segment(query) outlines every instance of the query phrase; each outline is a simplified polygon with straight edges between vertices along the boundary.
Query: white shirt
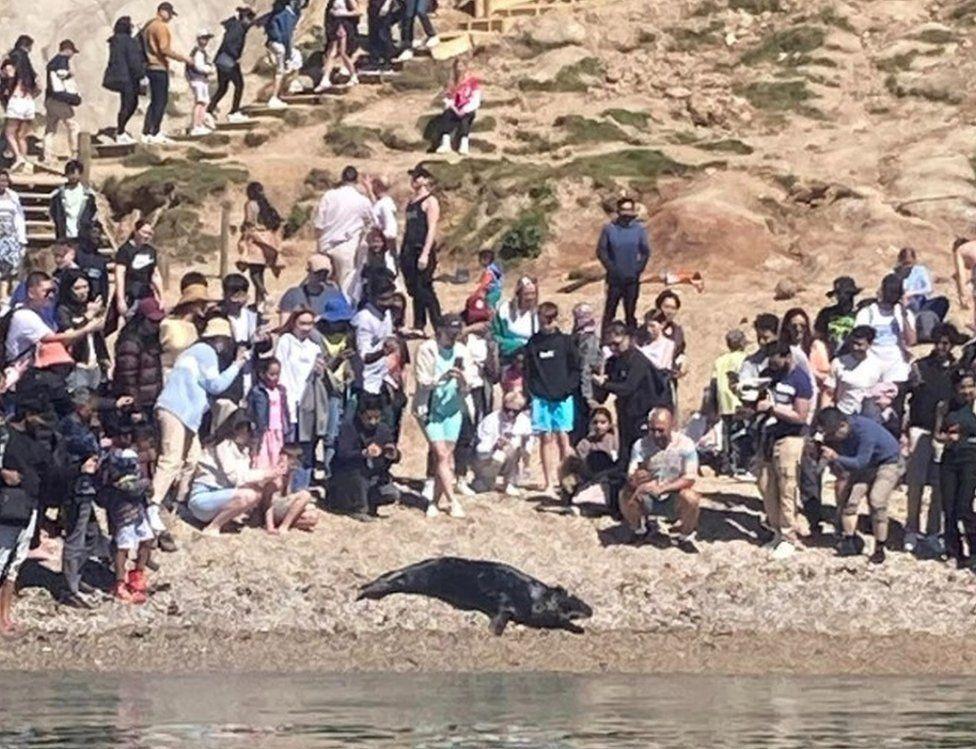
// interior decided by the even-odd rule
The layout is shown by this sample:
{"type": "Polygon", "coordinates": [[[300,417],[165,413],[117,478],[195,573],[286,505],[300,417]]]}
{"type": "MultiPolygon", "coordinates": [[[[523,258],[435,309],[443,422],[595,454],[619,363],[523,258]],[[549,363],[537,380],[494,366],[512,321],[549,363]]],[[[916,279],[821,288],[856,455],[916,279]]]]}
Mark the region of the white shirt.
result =
{"type": "Polygon", "coordinates": [[[301,341],[291,333],[285,333],[279,338],[274,355],[281,364],[280,383],[285,387],[290,418],[293,424],[297,423],[299,404],[315,365],[316,359],[321,353],[321,347],[310,338],[301,341]]]}
{"type": "Polygon", "coordinates": [[[67,237],[72,238],[78,238],[78,223],[86,198],[86,191],[83,185],[80,183],[73,188],[66,186],[63,193],[63,203],[65,210],[66,225],[65,229],[67,237]]]}
{"type": "Polygon", "coordinates": [[[466,348],[474,365],[476,373],[469,377],[467,383],[470,388],[481,388],[484,384],[484,367],[488,357],[488,344],[487,340],[474,334],[469,334],[464,342],[466,348]]]}
{"type": "Polygon", "coordinates": [[[396,239],[398,235],[398,228],[395,202],[390,195],[385,195],[375,202],[372,207],[372,219],[374,224],[382,233],[385,239],[396,239]]]}
{"type": "Polygon", "coordinates": [[[526,412],[521,412],[513,419],[503,419],[502,411],[494,411],[484,417],[478,426],[477,433],[478,438],[477,453],[483,455],[490,455],[494,450],[499,439],[503,437],[513,443],[522,442],[523,447],[533,435],[531,420],[526,412]]]}
{"type": "Polygon", "coordinates": [[[883,380],[884,370],[880,361],[869,353],[866,359],[859,362],[852,355],[848,354],[833,358],[825,385],[834,391],[834,401],[837,408],[845,414],[852,415],[861,413],[863,400],[872,389],[883,380]]]}
{"type": "Polygon", "coordinates": [[[45,337],[53,333],[51,329],[33,309],[22,307],[14,312],[11,317],[5,346],[8,363],[25,352],[32,346],[37,344],[45,337]]]}
{"type": "Polygon", "coordinates": [[[352,185],[345,185],[325,192],[318,205],[315,216],[314,227],[321,233],[318,239],[318,252],[325,252],[346,241],[360,237],[372,223],[372,206],[368,198],[352,185]]]}
{"type": "MultiPolygon", "coordinates": [[[[858,312],[855,318],[855,326],[867,325],[875,329],[876,336],[870,351],[880,362],[884,372],[884,381],[898,383],[907,381],[910,374],[910,356],[902,341],[901,313],[903,307],[899,304],[894,306],[891,314],[883,313],[878,303],[873,303],[858,312]]],[[[906,320],[909,326],[914,330],[915,322],[914,314],[909,310],[904,310],[906,320]]]]}
{"type": "Polygon", "coordinates": [[[637,348],[656,368],[667,372],[671,372],[674,362],[675,342],[662,334],[659,338],[644,345],[637,348]]]}
{"type": "Polygon", "coordinates": [[[392,316],[388,310],[378,318],[371,307],[367,307],[357,312],[350,322],[356,334],[356,349],[359,355],[357,377],[363,390],[368,393],[377,394],[381,391],[384,380],[388,373],[388,365],[387,356],[382,356],[371,364],[364,364],[365,357],[382,349],[385,342],[393,333],[392,316]]]}
{"type": "Polygon", "coordinates": [[[648,470],[656,481],[666,483],[682,478],[696,479],[699,465],[697,449],[691,438],[681,432],[673,432],[668,446],[662,450],[650,436],[646,436],[634,443],[631,452],[628,475],[640,468],[648,470]]]}

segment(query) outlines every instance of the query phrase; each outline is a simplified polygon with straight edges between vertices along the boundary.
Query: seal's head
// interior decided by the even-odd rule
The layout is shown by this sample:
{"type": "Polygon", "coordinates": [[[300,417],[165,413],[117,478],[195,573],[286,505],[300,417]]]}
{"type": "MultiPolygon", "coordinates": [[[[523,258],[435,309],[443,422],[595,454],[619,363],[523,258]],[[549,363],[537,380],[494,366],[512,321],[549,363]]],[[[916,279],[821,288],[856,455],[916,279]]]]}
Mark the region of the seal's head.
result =
{"type": "Polygon", "coordinates": [[[533,613],[540,626],[565,629],[575,633],[582,633],[583,629],[572,622],[590,618],[593,613],[592,608],[579,598],[571,594],[562,586],[548,588],[537,597],[533,604],[533,613]]]}

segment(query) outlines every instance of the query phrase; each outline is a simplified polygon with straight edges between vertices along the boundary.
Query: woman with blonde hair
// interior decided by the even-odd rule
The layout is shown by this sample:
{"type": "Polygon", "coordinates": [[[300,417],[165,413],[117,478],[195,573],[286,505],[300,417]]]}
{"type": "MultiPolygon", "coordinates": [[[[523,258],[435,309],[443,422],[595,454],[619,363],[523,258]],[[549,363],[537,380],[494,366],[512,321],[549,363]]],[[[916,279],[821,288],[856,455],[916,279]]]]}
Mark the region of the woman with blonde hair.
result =
{"type": "Polygon", "coordinates": [[[470,72],[468,62],[458,56],[453,63],[451,87],[445,92],[444,103],[445,109],[442,115],[442,126],[440,143],[436,150],[437,153],[450,153],[455,136],[459,142],[457,150],[460,155],[468,155],[470,151],[470,134],[476,114],[482,103],[483,93],[481,82],[475,75],[470,72]]]}

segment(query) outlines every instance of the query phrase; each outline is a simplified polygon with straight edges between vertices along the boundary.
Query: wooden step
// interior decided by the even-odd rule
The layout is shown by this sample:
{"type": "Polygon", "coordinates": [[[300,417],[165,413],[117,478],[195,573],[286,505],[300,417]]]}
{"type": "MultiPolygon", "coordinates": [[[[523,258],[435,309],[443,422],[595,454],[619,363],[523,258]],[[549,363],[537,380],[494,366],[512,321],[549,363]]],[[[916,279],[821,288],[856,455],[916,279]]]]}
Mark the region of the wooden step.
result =
{"type": "Polygon", "coordinates": [[[217,132],[236,132],[249,131],[257,127],[261,123],[256,119],[249,119],[248,121],[242,122],[218,122],[216,128],[217,132]]]}
{"type": "Polygon", "coordinates": [[[464,21],[459,24],[459,28],[465,31],[474,32],[503,33],[510,29],[513,23],[511,19],[500,17],[488,17],[490,18],[473,19],[468,21],[464,21]]]}
{"type": "Polygon", "coordinates": [[[22,205],[26,218],[37,217],[47,217],[49,213],[49,206],[47,201],[43,202],[39,202],[32,204],[24,205],[22,200],[22,205]]]}
{"type": "Polygon", "coordinates": [[[54,231],[54,223],[49,219],[39,220],[41,219],[27,219],[25,223],[28,233],[35,232],[54,231]]]}
{"type": "Polygon", "coordinates": [[[278,109],[271,108],[264,104],[254,104],[242,108],[242,111],[250,117],[276,118],[281,119],[294,107],[289,107],[278,109]]]}
{"type": "Polygon", "coordinates": [[[102,143],[93,145],[94,153],[94,157],[100,159],[107,159],[122,158],[135,152],[137,144],[102,143]]]}
{"type": "Polygon", "coordinates": [[[52,174],[42,173],[30,175],[19,173],[10,174],[11,184],[15,191],[30,191],[30,188],[56,188],[61,186],[66,183],[64,177],[52,174]]]}
{"type": "Polygon", "coordinates": [[[300,93],[283,95],[280,99],[289,104],[320,104],[327,100],[338,97],[345,96],[351,87],[339,86],[333,86],[322,92],[308,91],[300,93]]]}
{"type": "Polygon", "coordinates": [[[49,192],[15,189],[25,210],[29,207],[34,206],[43,206],[45,210],[55,191],[53,189],[49,192]]]}
{"type": "Polygon", "coordinates": [[[56,237],[54,231],[37,233],[28,234],[27,241],[27,246],[32,248],[49,246],[56,242],[56,237]]]}

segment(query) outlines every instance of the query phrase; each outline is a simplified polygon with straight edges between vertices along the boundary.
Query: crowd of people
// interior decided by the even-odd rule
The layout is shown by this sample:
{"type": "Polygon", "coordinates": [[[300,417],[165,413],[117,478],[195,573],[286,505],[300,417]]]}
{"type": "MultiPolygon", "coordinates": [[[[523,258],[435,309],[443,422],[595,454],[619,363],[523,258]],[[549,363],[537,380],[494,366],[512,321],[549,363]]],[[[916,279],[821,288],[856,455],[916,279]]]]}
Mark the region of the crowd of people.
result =
{"type": "MultiPolygon", "coordinates": [[[[412,58],[416,47],[434,47],[440,42],[428,14],[431,0],[370,0],[366,9],[367,33],[360,34],[360,21],[364,10],[356,0],[328,0],[323,20],[324,48],[304,59],[296,38],[298,23],[310,0],[275,0],[270,11],[259,16],[250,5],[240,5],[232,16],[222,22],[222,38],[217,45],[215,32],[205,27],[196,31],[194,47],[184,52],[177,49],[170,26],[179,15],[171,2],[160,2],[155,17],[138,26],[129,15],[117,18],[108,42],[108,58],[102,81],[103,88],[120,96],[118,114],[110,135],[119,146],[137,143],[127,129],[143,95],[149,96],[139,143],[161,147],[174,143],[163,127],[170,100],[171,74],[181,68],[193,101],[190,120],[183,131],[192,136],[205,136],[216,130],[221,104],[232,86],[231,104],[224,118],[231,124],[249,120],[242,107],[245,80],[241,65],[249,32],[256,26],[264,31],[266,56],[274,71],[266,105],[274,110],[289,107],[283,96],[300,84],[295,80],[300,73],[317,79],[315,93],[359,84],[359,74],[395,73],[394,66],[412,58]],[[414,26],[419,22],[427,39],[414,39],[414,26]],[[394,42],[393,28],[399,27],[399,41],[394,42]]],[[[44,87],[31,59],[35,40],[23,34],[0,62],[0,99],[6,114],[4,154],[11,172],[33,169],[28,140],[37,114],[37,98],[43,95],[46,122],[40,161],[53,161],[57,152],[56,134],[64,129],[71,158],[79,158],[79,128],[75,112],[83,100],[73,68],[78,49],[72,40],[64,39],[46,67],[46,83],[44,87]]],[[[455,148],[460,154],[468,154],[470,130],[481,101],[481,82],[457,59],[452,82],[445,94],[445,110],[434,122],[436,147],[442,152],[455,148]]]]}

